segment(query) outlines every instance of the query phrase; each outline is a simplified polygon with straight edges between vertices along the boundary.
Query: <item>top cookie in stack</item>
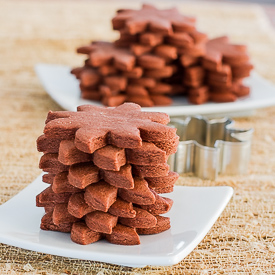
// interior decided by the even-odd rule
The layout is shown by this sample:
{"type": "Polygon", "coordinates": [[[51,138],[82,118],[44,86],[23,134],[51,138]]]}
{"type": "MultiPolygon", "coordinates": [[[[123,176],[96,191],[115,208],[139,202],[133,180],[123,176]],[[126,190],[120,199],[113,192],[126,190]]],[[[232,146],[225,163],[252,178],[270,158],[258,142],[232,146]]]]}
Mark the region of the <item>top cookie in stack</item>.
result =
{"type": "MultiPolygon", "coordinates": [[[[248,75],[253,66],[247,60],[243,63],[232,65],[224,53],[228,50],[217,49],[217,44],[222,43],[223,39],[208,40],[207,35],[198,31],[195,26],[195,18],[181,15],[175,8],[163,10],[159,10],[150,5],[143,5],[140,10],[121,9],[117,11],[117,15],[112,19],[113,30],[119,30],[120,38],[112,43],[95,41],[89,45],[78,48],[77,52],[88,56],[83,67],[73,69],[72,73],[80,80],[80,87],[83,98],[101,101],[106,106],[117,106],[125,102],[132,102],[137,103],[143,107],[149,107],[161,105],[170,105],[172,101],[171,96],[177,95],[182,96],[188,96],[191,102],[197,104],[203,103],[210,99],[214,101],[231,101],[237,97],[249,94],[249,89],[241,84],[242,79],[248,75]],[[207,66],[208,62],[213,56],[212,51],[219,51],[223,65],[214,69],[207,66]],[[230,79],[229,85],[224,78],[225,71],[231,71],[225,75],[230,79]]],[[[227,40],[228,48],[233,59],[238,59],[240,50],[247,55],[245,47],[230,45],[227,40]]]]}

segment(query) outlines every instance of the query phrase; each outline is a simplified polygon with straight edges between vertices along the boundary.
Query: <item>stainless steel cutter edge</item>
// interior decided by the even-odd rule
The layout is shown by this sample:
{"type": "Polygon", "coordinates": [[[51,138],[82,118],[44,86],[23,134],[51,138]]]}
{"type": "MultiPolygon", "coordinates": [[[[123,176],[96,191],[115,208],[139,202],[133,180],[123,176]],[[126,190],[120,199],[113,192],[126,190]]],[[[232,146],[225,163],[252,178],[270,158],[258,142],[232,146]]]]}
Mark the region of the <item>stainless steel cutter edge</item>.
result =
{"type": "Polygon", "coordinates": [[[226,117],[222,118],[209,119],[201,116],[190,116],[183,119],[176,118],[171,119],[170,126],[177,128],[177,133],[180,137],[180,141],[178,147],[177,152],[169,157],[168,162],[170,166],[170,170],[180,173],[192,173],[196,176],[205,179],[215,180],[218,174],[230,175],[245,174],[247,171],[250,158],[251,145],[253,133],[253,129],[238,129],[234,128],[234,121],[226,117]]]}

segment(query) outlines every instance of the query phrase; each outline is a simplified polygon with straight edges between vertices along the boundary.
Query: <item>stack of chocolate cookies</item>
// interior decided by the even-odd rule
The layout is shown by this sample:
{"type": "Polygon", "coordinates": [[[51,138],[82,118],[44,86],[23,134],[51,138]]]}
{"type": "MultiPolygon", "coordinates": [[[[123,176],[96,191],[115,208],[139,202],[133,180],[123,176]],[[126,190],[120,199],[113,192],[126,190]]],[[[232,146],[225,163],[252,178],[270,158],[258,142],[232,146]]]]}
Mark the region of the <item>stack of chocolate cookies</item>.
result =
{"type": "Polygon", "coordinates": [[[170,172],[167,163],[168,156],[176,152],[178,141],[175,128],[168,127],[169,117],[165,114],[161,113],[141,112],[140,107],[133,103],[127,103],[115,108],[100,107],[85,105],[78,107],[78,112],[63,111],[49,112],[44,130],[44,134],[38,138],[37,145],[38,151],[43,152],[40,162],[40,167],[45,173],[42,180],[50,185],[36,197],[37,207],[44,207],[46,212],[41,221],[41,229],[65,232],[70,232],[72,241],[81,244],[87,244],[95,242],[103,238],[114,244],[135,245],[140,243],[139,234],[154,234],[162,232],[170,228],[169,218],[161,215],[169,211],[173,203],[171,199],[160,196],[159,194],[172,192],[178,173],[170,172]]]}
{"type": "Polygon", "coordinates": [[[186,70],[185,79],[190,79],[189,99],[191,103],[200,104],[210,100],[214,102],[233,102],[239,97],[247,96],[250,91],[249,87],[243,85],[243,79],[249,76],[253,66],[249,61],[249,57],[247,53],[247,48],[243,45],[234,45],[229,43],[229,38],[225,36],[210,40],[206,44],[206,52],[202,58],[201,65],[197,65],[189,68],[186,70]]]}
{"type": "Polygon", "coordinates": [[[249,95],[249,88],[242,85],[242,79],[248,76],[253,66],[249,62],[246,47],[241,45],[231,45],[226,37],[219,38],[208,41],[207,35],[198,31],[195,26],[195,18],[181,15],[175,8],[163,10],[159,10],[150,5],[143,5],[140,10],[123,9],[118,10],[117,14],[112,20],[113,29],[119,31],[120,38],[112,43],[95,41],[89,45],[78,48],[77,53],[86,54],[87,58],[83,67],[76,68],[71,71],[80,81],[81,96],[85,99],[100,101],[107,106],[117,106],[125,102],[133,102],[145,107],[172,105],[172,96],[187,96],[190,102],[200,104],[210,100],[216,102],[224,102],[236,100],[237,97],[249,95]]]}

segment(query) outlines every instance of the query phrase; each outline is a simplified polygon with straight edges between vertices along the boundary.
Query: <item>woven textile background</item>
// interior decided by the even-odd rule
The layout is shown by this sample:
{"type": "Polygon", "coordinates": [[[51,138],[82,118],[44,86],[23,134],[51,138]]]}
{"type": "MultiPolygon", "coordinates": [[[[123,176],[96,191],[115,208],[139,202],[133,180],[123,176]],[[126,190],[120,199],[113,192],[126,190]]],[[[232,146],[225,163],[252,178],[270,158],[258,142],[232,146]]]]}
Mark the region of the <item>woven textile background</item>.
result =
{"type": "MultiPolygon", "coordinates": [[[[77,66],[82,64],[83,58],[75,53],[75,48],[92,40],[114,40],[118,35],[112,30],[110,21],[117,8],[131,7],[140,8],[138,1],[117,2],[117,1],[0,1],[0,182],[0,204],[6,202],[36,178],[40,173],[38,166],[40,155],[36,150],[36,138],[42,133],[47,111],[61,109],[49,97],[43,89],[34,72],[34,64],[41,62],[77,66]]],[[[0,244],[0,274],[123,274],[240,274],[275,274],[275,133],[274,129],[275,107],[256,111],[252,116],[244,118],[236,118],[236,126],[247,128],[253,127],[255,131],[253,140],[251,161],[248,174],[241,176],[221,176],[215,181],[204,181],[194,177],[181,177],[177,184],[194,186],[227,185],[234,187],[235,194],[223,213],[207,235],[191,254],[178,264],[171,267],[148,267],[141,269],[135,269],[95,262],[72,259],[38,253],[0,244]]],[[[267,79],[275,83],[275,35],[262,10],[258,6],[199,2],[167,1],[158,3],[157,7],[170,6],[177,6],[181,12],[198,17],[198,26],[200,30],[208,33],[210,37],[227,34],[235,43],[247,43],[256,71],[267,79]]]]}

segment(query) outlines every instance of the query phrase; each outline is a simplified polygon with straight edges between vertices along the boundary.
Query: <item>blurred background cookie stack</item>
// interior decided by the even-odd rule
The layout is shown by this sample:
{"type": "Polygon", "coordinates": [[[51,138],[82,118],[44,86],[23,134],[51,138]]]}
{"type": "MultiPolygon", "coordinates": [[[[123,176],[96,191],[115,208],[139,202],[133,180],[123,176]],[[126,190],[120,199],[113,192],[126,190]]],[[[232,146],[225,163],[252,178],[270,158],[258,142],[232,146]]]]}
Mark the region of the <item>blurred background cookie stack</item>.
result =
{"type": "Polygon", "coordinates": [[[160,196],[159,193],[168,193],[173,191],[174,184],[178,178],[178,173],[170,172],[167,163],[168,156],[176,151],[178,143],[178,137],[175,128],[168,127],[169,118],[167,114],[157,113],[141,112],[138,105],[131,103],[127,103],[115,108],[105,108],[88,105],[80,106],[77,112],[60,111],[54,112],[49,112],[43,135],[38,138],[37,143],[38,151],[43,152],[40,162],[40,167],[45,173],[42,180],[50,185],[36,197],[37,207],[44,207],[46,212],[41,221],[41,229],[64,232],[71,232],[71,239],[75,242],[81,244],[89,244],[103,238],[107,239],[111,243],[127,245],[135,245],[140,243],[139,234],[154,234],[162,232],[170,228],[170,218],[161,215],[168,212],[171,208],[173,203],[171,199],[160,196]]]}
{"type": "Polygon", "coordinates": [[[242,84],[243,77],[248,77],[253,66],[249,63],[249,58],[246,47],[242,45],[231,45],[226,37],[209,40],[207,35],[197,30],[195,26],[195,18],[182,15],[175,8],[163,10],[159,10],[150,5],[143,5],[140,10],[120,9],[112,20],[113,29],[119,31],[121,37],[113,42],[104,42],[94,41],[89,45],[78,48],[76,52],[88,55],[84,66],[72,70],[73,74],[79,79],[82,98],[100,101],[107,106],[117,106],[125,102],[134,102],[143,107],[162,106],[171,105],[175,96],[187,96],[190,102],[196,104],[201,104],[210,100],[216,102],[222,102],[235,101],[237,97],[249,95],[249,88],[242,84]]]}
{"type": "Polygon", "coordinates": [[[201,60],[197,65],[187,68],[185,78],[189,75],[193,77],[193,84],[189,90],[189,101],[195,104],[200,104],[210,100],[214,102],[233,102],[239,97],[247,96],[250,92],[249,87],[245,86],[243,83],[244,78],[249,76],[253,66],[249,61],[249,56],[247,53],[247,47],[244,45],[235,45],[230,43],[228,37],[224,36],[209,40],[205,46],[206,51],[201,60]]]}

